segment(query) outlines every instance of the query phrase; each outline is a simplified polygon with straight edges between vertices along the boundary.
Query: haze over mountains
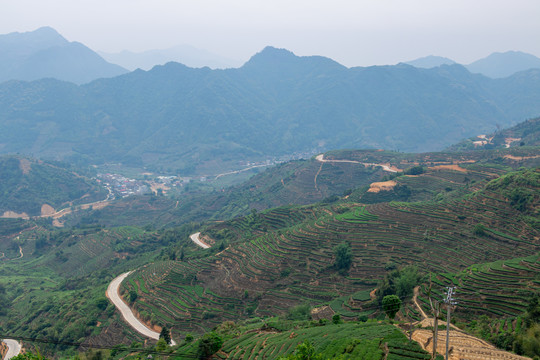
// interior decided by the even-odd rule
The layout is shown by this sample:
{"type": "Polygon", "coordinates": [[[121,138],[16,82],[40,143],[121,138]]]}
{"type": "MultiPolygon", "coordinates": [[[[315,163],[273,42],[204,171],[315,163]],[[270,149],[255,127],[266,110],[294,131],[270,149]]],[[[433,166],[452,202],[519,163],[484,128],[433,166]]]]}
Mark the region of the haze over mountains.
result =
{"type": "Polygon", "coordinates": [[[34,82],[7,82],[0,85],[0,152],[16,152],[95,163],[118,162],[154,166],[166,163],[169,169],[182,171],[207,161],[237,161],[301,152],[340,148],[382,148],[409,151],[439,150],[464,138],[495,130],[497,126],[507,126],[540,114],[540,70],[532,70],[497,80],[472,74],[460,65],[443,66],[431,69],[419,69],[405,64],[349,69],[325,57],[298,57],[286,50],[268,47],[254,56],[242,68],[225,70],[193,69],[174,62],[147,72],[140,70],[121,76],[78,86],[51,79],[34,82]]]}
{"type": "MultiPolygon", "coordinates": [[[[205,174],[204,169],[219,164],[228,169],[240,167],[240,161],[261,160],[295,153],[312,154],[319,151],[344,148],[381,148],[404,151],[425,151],[440,150],[463,139],[516,123],[540,115],[540,69],[526,70],[501,79],[495,79],[472,73],[459,64],[443,65],[427,69],[421,68],[452,60],[432,56],[413,62],[417,67],[404,64],[348,68],[328,58],[319,56],[299,57],[287,50],[267,47],[239,68],[212,70],[208,68],[192,68],[173,62],[146,71],[140,70],[113,77],[128,70],[108,63],[83,45],[69,42],[51,28],[42,28],[30,33],[14,33],[1,36],[4,76],[26,80],[42,77],[58,77],[30,82],[0,82],[0,152],[27,154],[88,164],[115,162],[163,171],[205,174]],[[97,77],[109,77],[78,86],[64,81],[83,83],[97,77]]],[[[513,64],[515,71],[534,65],[534,57],[519,53],[507,53],[490,57],[504,65],[513,64]],[[511,58],[526,59],[519,63],[511,58]]],[[[475,65],[479,68],[491,66],[488,58],[475,65]]]]}
{"type": "MultiPolygon", "coordinates": [[[[209,67],[214,69],[237,68],[243,65],[241,61],[224,57],[206,50],[187,45],[180,45],[165,49],[157,49],[140,52],[122,51],[117,53],[95,52],[79,42],[69,42],[55,30],[49,27],[43,27],[33,31],[0,35],[0,82],[14,79],[30,81],[45,78],[54,78],[79,84],[87,83],[96,79],[112,77],[138,69],[149,70],[157,65],[163,65],[172,61],[196,68],[209,67]]],[[[493,78],[507,77],[517,72],[540,67],[540,59],[532,55],[517,51],[510,51],[502,53],[494,53],[465,66],[471,73],[478,73],[493,78]]],[[[430,68],[446,65],[456,64],[452,59],[431,55],[404,63],[421,68],[430,68]]]]}
{"type": "Polygon", "coordinates": [[[166,49],[158,49],[141,52],[133,52],[125,50],[118,53],[113,53],[99,52],[100,55],[109,62],[117,64],[131,71],[138,69],[149,70],[157,65],[163,65],[172,61],[180,63],[190,67],[198,68],[207,66],[211,68],[227,68],[238,67],[242,65],[241,61],[226,58],[205,50],[198,49],[192,46],[186,45],[180,45],[166,49]]]}
{"type": "Polygon", "coordinates": [[[98,78],[112,77],[126,73],[126,69],[114,64],[108,63],[96,53],[81,43],[68,41],[53,29],[49,27],[43,27],[31,32],[20,33],[16,32],[0,36],[0,82],[14,79],[30,81],[45,78],[53,78],[80,84],[89,82],[98,78]]]}
{"type": "MultiPolygon", "coordinates": [[[[503,53],[497,52],[464,66],[468,70],[472,73],[479,74],[492,78],[502,78],[510,76],[518,72],[536,68],[540,68],[540,59],[533,55],[517,51],[508,51],[503,53]]],[[[431,68],[446,65],[456,64],[456,62],[448,58],[430,55],[425,57],[406,62],[404,63],[420,68],[431,68]]]]}

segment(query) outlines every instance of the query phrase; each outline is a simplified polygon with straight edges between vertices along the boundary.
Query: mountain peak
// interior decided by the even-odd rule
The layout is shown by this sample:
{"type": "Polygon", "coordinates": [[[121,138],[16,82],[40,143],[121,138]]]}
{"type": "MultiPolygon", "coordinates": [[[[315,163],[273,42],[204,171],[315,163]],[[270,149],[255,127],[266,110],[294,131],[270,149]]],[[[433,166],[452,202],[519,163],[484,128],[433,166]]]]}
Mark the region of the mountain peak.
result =
{"type": "Polygon", "coordinates": [[[50,36],[62,37],[54,28],[47,26],[43,26],[33,31],[27,32],[25,33],[29,33],[40,34],[50,36]]]}
{"type": "Polygon", "coordinates": [[[321,56],[298,56],[289,50],[267,46],[260,52],[251,57],[249,61],[244,64],[243,68],[252,69],[258,68],[268,72],[272,72],[277,71],[281,73],[290,71],[290,75],[298,75],[304,73],[308,73],[312,71],[323,72],[330,70],[345,69],[345,67],[331,59],[321,56]]]}
{"type": "Polygon", "coordinates": [[[517,72],[536,68],[540,68],[540,58],[530,54],[518,51],[508,51],[506,52],[495,52],[484,58],[476,61],[466,66],[468,70],[474,73],[481,73],[492,78],[498,78],[507,77],[517,72]]]}
{"type": "Polygon", "coordinates": [[[68,43],[68,41],[54,29],[46,26],[47,27],[41,27],[35,30],[26,32],[14,32],[4,35],[0,35],[0,43],[14,43],[23,42],[35,44],[43,44],[42,47],[56,46],[61,45],[68,43]]]}
{"type": "Polygon", "coordinates": [[[298,57],[295,54],[288,50],[280,48],[276,48],[271,46],[267,46],[261,51],[252,56],[246,65],[251,64],[249,65],[258,64],[264,64],[289,61],[298,57]]]}
{"type": "Polygon", "coordinates": [[[0,70],[0,82],[14,79],[29,81],[49,77],[81,84],[98,78],[115,76],[128,72],[119,66],[108,63],[97,54],[79,42],[69,42],[52,27],[42,27],[32,31],[20,33],[16,32],[0,35],[0,62],[4,65],[0,70]]]}
{"type": "Polygon", "coordinates": [[[443,65],[451,65],[456,63],[449,58],[438,56],[431,55],[423,57],[410,61],[404,63],[418,68],[432,68],[437,67],[443,65]]]}

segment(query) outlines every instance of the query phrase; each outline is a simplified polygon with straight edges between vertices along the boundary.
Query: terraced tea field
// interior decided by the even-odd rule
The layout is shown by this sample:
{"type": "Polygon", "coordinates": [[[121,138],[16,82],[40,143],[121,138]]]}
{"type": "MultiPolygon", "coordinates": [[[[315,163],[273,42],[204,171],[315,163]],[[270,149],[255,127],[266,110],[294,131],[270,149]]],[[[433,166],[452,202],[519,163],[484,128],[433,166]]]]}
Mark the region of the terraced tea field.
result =
{"type": "MultiPolygon", "coordinates": [[[[423,359],[430,359],[429,355],[415,342],[410,342],[403,333],[394,326],[378,322],[356,323],[330,324],[310,324],[306,322],[289,322],[272,318],[266,320],[254,319],[246,325],[241,325],[231,322],[220,325],[217,330],[223,337],[224,343],[220,351],[213,358],[242,360],[255,359],[275,359],[293,353],[297,346],[305,342],[311,343],[315,353],[321,354],[325,360],[338,356],[342,359],[363,359],[367,360],[386,359],[402,360],[423,359]],[[273,327],[278,324],[279,328],[273,327]]],[[[185,344],[176,351],[181,356],[192,357],[196,354],[194,347],[190,344],[185,344]]]]}
{"type": "MultiPolygon", "coordinates": [[[[456,316],[470,318],[476,318],[483,313],[502,320],[502,328],[506,325],[504,319],[520,315],[526,310],[531,294],[540,290],[540,255],[536,254],[531,256],[471,266],[461,272],[452,274],[448,273],[439,275],[433,279],[434,286],[433,291],[435,297],[442,298],[441,290],[448,286],[458,286],[458,291],[456,297],[459,297],[460,309],[456,316]]],[[[424,285],[424,294],[418,298],[427,311],[426,287],[424,285]]]]}
{"type": "MultiPolygon", "coordinates": [[[[154,265],[135,272],[132,276],[139,277],[148,293],[140,291],[136,307],[140,312],[145,308],[156,317],[156,321],[191,331],[203,331],[221,322],[255,315],[272,316],[302,302],[309,302],[312,306],[329,305],[333,312],[352,318],[370,313],[376,310],[371,302],[354,300],[351,295],[360,291],[372,291],[385,273],[387,264],[418,266],[421,270],[439,273],[459,272],[475,264],[526,256],[539,251],[540,232],[523,221],[520,214],[498,190],[483,190],[460,199],[443,203],[386,203],[367,205],[348,203],[333,206],[303,207],[290,213],[275,227],[288,226],[274,231],[269,227],[229,246],[226,250],[208,258],[154,265]],[[332,265],[334,261],[334,247],[341,242],[349,242],[354,256],[352,266],[345,277],[340,275],[332,265]],[[294,218],[295,211],[299,211],[304,215],[294,218]],[[479,223],[482,231],[478,234],[479,223]]],[[[231,233],[242,231],[243,219],[220,224],[222,230],[230,224],[231,233]]],[[[125,282],[126,291],[133,287],[130,282],[125,282]]],[[[267,216],[280,218],[279,212],[267,216]]]]}

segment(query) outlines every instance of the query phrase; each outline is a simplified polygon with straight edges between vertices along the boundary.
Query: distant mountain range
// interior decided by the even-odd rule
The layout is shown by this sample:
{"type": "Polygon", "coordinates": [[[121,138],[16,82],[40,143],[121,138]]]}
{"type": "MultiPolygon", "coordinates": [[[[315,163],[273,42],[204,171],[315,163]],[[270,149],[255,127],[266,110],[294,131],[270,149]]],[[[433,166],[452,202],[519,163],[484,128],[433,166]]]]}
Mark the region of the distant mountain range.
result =
{"type": "Polygon", "coordinates": [[[224,70],[194,69],[173,62],[147,71],[138,70],[115,78],[103,79],[81,86],[49,79],[29,83],[11,82],[0,84],[0,150],[3,154],[16,152],[85,163],[119,162],[148,167],[160,171],[204,173],[205,166],[239,167],[239,160],[265,158],[286,154],[345,148],[381,148],[405,151],[439,150],[464,138],[494,131],[499,126],[507,126],[540,114],[540,70],[528,70],[500,80],[472,74],[460,65],[446,65],[431,69],[419,69],[405,64],[349,69],[325,57],[298,57],[286,50],[268,47],[254,56],[241,68],[224,70]]]}
{"type": "MultiPolygon", "coordinates": [[[[169,62],[177,62],[193,68],[209,67],[215,69],[237,68],[242,65],[240,61],[223,57],[188,45],[181,45],[165,49],[150,50],[138,53],[127,51],[117,53],[95,52],[81,43],[68,41],[55,30],[49,27],[43,27],[34,31],[22,33],[16,32],[0,36],[0,82],[11,80],[24,80],[29,81],[47,78],[53,78],[80,84],[88,83],[96,79],[114,77],[137,69],[148,70],[157,65],[163,65],[169,62]]],[[[503,53],[495,53],[465,66],[470,72],[481,74],[493,78],[507,77],[517,72],[540,67],[540,59],[533,55],[515,51],[510,51],[503,53]]],[[[415,67],[427,69],[444,65],[457,64],[452,59],[431,55],[404,63],[415,67]]]]}
{"type": "Polygon", "coordinates": [[[198,68],[207,66],[214,69],[219,68],[223,69],[226,68],[238,67],[242,65],[240,61],[225,58],[205,50],[198,49],[188,45],[180,45],[171,48],[152,50],[137,53],[124,50],[119,53],[111,53],[99,52],[100,55],[109,62],[117,64],[131,71],[135,70],[139,68],[143,70],[149,70],[157,65],[163,65],[172,61],[180,63],[190,67],[198,68]]]}
{"type": "Polygon", "coordinates": [[[53,78],[80,84],[87,83],[96,79],[117,76],[128,72],[127,70],[117,65],[109,63],[92,50],[80,43],[68,41],[50,27],[43,27],[31,32],[20,33],[16,32],[0,36],[0,82],[10,80],[25,80],[30,81],[45,78],[53,78]]]}
{"type": "MultiPolygon", "coordinates": [[[[509,51],[502,53],[494,53],[485,58],[480,59],[470,64],[464,66],[472,73],[484,75],[491,78],[502,78],[510,76],[518,72],[533,69],[540,69],[540,58],[530,54],[516,51],[509,51]]],[[[444,65],[457,64],[453,60],[443,57],[431,55],[404,63],[420,68],[432,68],[444,65]]]]}

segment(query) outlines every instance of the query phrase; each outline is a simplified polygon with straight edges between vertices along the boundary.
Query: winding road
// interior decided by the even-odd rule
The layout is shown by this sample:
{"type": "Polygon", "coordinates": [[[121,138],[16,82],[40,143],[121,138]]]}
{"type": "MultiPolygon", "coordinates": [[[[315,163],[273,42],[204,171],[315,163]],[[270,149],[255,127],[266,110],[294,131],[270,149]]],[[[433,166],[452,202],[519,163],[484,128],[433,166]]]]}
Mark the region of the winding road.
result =
{"type": "Polygon", "coordinates": [[[5,356],[4,355],[4,360],[7,360],[12,358],[16,356],[20,353],[21,349],[21,345],[18,341],[11,339],[4,339],[3,342],[7,345],[8,349],[8,350],[5,356]]]}
{"type": "MultiPolygon", "coordinates": [[[[119,288],[123,280],[134,271],[130,271],[122,274],[112,280],[107,289],[106,294],[111,301],[121,313],[125,321],[133,328],[138,332],[143,335],[150,338],[157,340],[159,339],[159,333],[150,329],[137,318],[127,304],[123,300],[119,295],[119,288]]],[[[175,341],[171,339],[171,346],[177,345],[175,341]]]]}
{"type": "Polygon", "coordinates": [[[228,175],[244,172],[255,168],[273,166],[271,165],[264,164],[262,165],[256,165],[245,168],[240,170],[232,171],[216,175],[215,177],[215,181],[216,180],[221,177],[228,175]]]}
{"type": "Polygon", "coordinates": [[[190,238],[194,243],[203,248],[206,249],[210,248],[211,246],[205,243],[200,240],[200,232],[198,232],[191,235],[190,234],[190,238]]]}
{"type": "Polygon", "coordinates": [[[394,173],[398,172],[397,170],[393,169],[389,166],[384,164],[369,163],[365,163],[357,161],[351,160],[328,160],[324,159],[324,154],[318,154],[315,159],[320,162],[339,163],[354,163],[363,165],[367,167],[368,166],[380,166],[385,171],[394,173]]]}

